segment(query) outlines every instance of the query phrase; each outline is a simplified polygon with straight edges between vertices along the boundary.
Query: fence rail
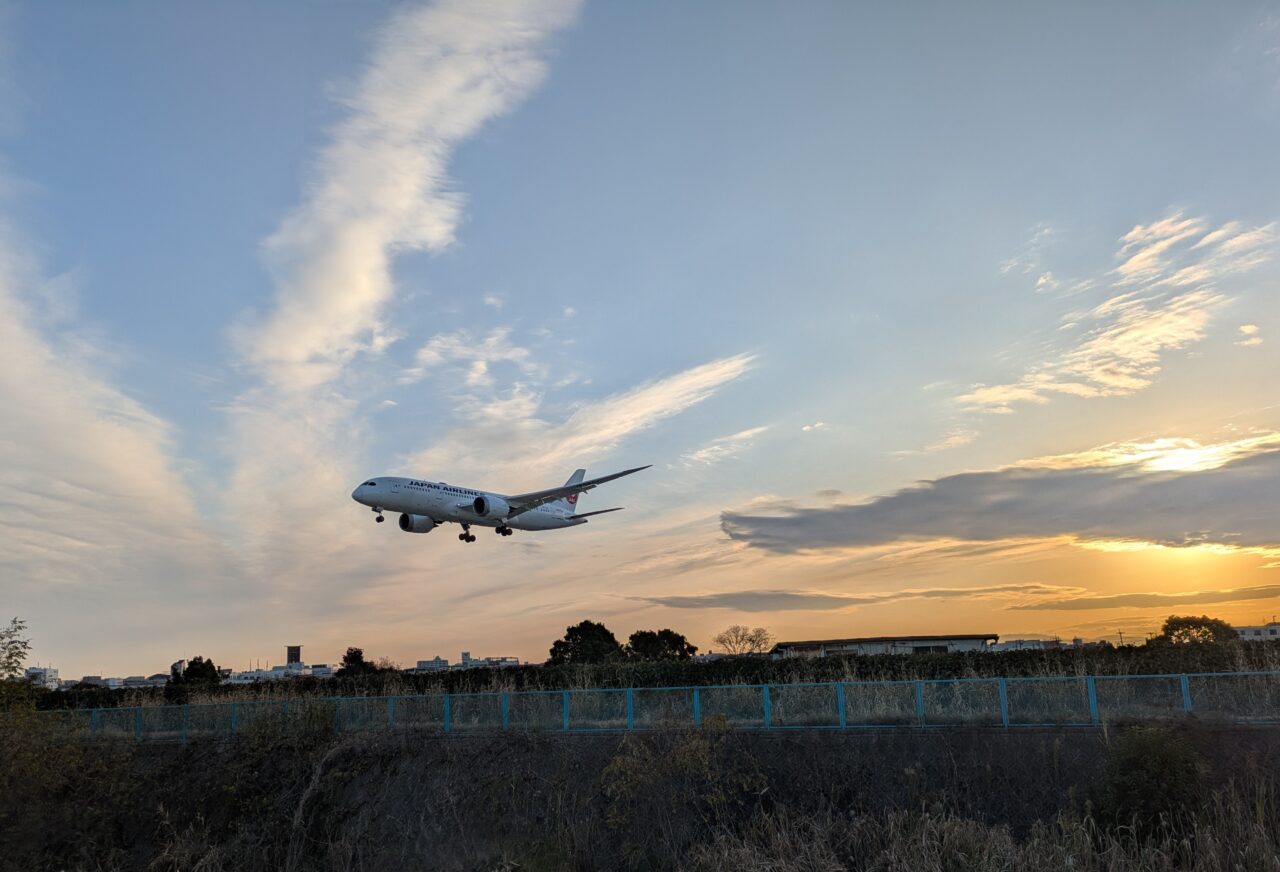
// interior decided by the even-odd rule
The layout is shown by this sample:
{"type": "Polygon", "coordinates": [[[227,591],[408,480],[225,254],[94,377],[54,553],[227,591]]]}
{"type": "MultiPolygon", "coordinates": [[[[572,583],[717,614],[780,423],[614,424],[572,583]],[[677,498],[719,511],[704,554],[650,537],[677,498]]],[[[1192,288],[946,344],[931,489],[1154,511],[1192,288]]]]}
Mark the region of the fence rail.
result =
{"type": "Polygon", "coordinates": [[[1188,718],[1240,724],[1280,724],[1280,671],[1164,675],[1028,677],[846,682],[403,695],[376,697],[313,697],[288,700],[61,710],[43,714],[86,736],[181,741],[197,737],[229,736],[264,725],[321,727],[341,731],[405,728],[472,734],[524,731],[584,733],[697,727],[714,722],[731,728],[762,730],[831,729],[839,730],[979,726],[1010,729],[1040,727],[1089,727],[1117,721],[1155,721],[1188,718]]]}

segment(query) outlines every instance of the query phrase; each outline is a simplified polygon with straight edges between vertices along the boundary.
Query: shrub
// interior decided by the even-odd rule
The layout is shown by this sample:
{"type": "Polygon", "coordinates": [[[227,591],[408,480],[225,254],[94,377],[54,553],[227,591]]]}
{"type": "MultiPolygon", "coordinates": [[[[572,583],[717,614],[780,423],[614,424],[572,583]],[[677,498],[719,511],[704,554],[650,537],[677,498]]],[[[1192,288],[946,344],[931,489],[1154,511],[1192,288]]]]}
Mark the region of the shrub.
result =
{"type": "Polygon", "coordinates": [[[1095,814],[1098,822],[1111,827],[1131,827],[1138,835],[1151,835],[1161,832],[1178,833],[1187,823],[1191,812],[1201,807],[1208,792],[1207,769],[1199,755],[1181,733],[1162,727],[1135,727],[1127,730],[1109,746],[1100,783],[1095,793],[1095,814]]]}

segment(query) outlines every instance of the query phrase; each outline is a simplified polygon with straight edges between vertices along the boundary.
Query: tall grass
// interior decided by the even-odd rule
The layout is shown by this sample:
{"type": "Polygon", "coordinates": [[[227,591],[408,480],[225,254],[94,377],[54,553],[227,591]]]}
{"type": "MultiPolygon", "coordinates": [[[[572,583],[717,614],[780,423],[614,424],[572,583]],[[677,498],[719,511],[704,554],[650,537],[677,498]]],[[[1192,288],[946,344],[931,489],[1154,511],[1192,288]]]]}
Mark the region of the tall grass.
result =
{"type": "Polygon", "coordinates": [[[623,870],[885,870],[1258,870],[1277,870],[1280,772],[1280,737],[1269,731],[1203,728],[1049,734],[984,732],[798,733],[781,736],[713,728],[620,736],[461,738],[410,732],[334,734],[322,724],[301,733],[268,720],[247,725],[237,742],[193,742],[185,746],[77,742],[27,711],[25,729],[0,730],[0,870],[272,872],[276,870],[623,870]],[[1168,801],[1145,803],[1146,789],[1168,801]]]}
{"type": "Polygon", "coordinates": [[[726,829],[691,849],[686,872],[949,872],[1012,872],[1016,870],[1073,870],[1081,872],[1267,872],[1280,869],[1280,813],[1274,788],[1258,785],[1250,791],[1235,787],[1211,797],[1202,811],[1182,831],[1166,830],[1154,836],[1143,836],[1128,828],[1103,829],[1089,816],[1064,815],[1047,822],[1037,822],[1026,836],[1016,836],[1008,826],[987,824],[950,813],[891,811],[879,815],[826,813],[799,816],[782,809],[760,815],[742,830],[726,829]]]}

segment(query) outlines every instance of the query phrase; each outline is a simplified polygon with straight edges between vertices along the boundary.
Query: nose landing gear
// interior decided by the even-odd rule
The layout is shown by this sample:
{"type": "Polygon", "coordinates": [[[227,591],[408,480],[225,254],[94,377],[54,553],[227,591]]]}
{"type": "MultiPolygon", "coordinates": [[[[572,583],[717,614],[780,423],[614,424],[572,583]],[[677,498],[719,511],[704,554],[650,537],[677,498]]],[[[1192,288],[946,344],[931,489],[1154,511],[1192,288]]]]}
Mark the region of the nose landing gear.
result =
{"type": "Polygon", "coordinates": [[[376,514],[375,521],[378,523],[383,523],[385,519],[380,508],[375,507],[371,509],[376,514]]]}

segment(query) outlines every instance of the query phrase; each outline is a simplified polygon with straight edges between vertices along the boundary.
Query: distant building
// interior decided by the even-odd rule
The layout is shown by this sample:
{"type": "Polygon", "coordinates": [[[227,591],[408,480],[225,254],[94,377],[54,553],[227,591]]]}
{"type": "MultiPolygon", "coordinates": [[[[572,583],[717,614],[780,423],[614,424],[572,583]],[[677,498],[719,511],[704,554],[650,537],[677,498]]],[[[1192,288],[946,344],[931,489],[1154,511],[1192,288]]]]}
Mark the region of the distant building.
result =
{"type": "Polygon", "coordinates": [[[990,646],[989,650],[997,652],[1027,650],[1051,650],[1066,647],[1060,639],[1014,639],[996,643],[990,646]]]}
{"type": "Polygon", "coordinates": [[[37,686],[50,690],[56,690],[60,686],[59,673],[58,669],[53,667],[36,667],[28,667],[25,671],[25,677],[27,681],[37,686]]]}
{"type": "Polygon", "coordinates": [[[286,661],[287,665],[297,664],[301,666],[302,662],[301,653],[302,645],[290,645],[286,647],[286,661]]]}
{"type": "Polygon", "coordinates": [[[1280,639],[1280,624],[1274,621],[1262,626],[1239,627],[1235,628],[1239,638],[1246,641],[1263,641],[1280,639]]]}
{"type": "Polygon", "coordinates": [[[517,667],[522,665],[517,657],[496,657],[472,658],[469,651],[462,651],[461,656],[461,661],[451,669],[492,668],[504,668],[517,667]]]}
{"type": "Polygon", "coordinates": [[[331,666],[326,664],[315,664],[310,667],[311,671],[311,677],[324,679],[333,678],[335,669],[331,666]]]}
{"type": "Polygon", "coordinates": [[[420,672],[433,672],[447,670],[449,667],[449,661],[437,655],[432,660],[419,660],[416,664],[415,671],[420,672]]]}
{"type": "Polygon", "coordinates": [[[313,668],[300,663],[280,665],[266,669],[257,669],[240,672],[233,671],[225,679],[226,683],[237,684],[245,684],[263,681],[276,681],[313,675],[313,668]]]}
{"type": "Polygon", "coordinates": [[[893,636],[787,642],[778,642],[769,653],[775,659],[802,657],[816,658],[852,654],[869,655],[925,653],[942,653],[964,651],[988,651],[999,638],[997,634],[960,634],[952,635],[893,636]]]}

